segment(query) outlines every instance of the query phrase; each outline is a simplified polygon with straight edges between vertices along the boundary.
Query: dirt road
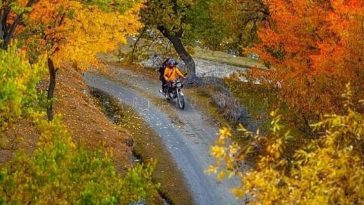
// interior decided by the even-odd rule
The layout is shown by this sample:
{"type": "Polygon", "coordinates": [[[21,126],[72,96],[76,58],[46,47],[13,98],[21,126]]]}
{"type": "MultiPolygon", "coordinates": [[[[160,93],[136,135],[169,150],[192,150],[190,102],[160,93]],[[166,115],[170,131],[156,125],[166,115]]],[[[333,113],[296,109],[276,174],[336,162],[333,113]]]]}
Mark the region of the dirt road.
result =
{"type": "Polygon", "coordinates": [[[213,176],[209,176],[204,173],[207,167],[213,161],[209,155],[209,149],[216,139],[217,127],[210,123],[208,119],[197,108],[193,107],[186,96],[187,101],[185,110],[181,111],[173,104],[167,104],[168,109],[156,105],[154,97],[163,98],[159,91],[160,87],[159,83],[120,67],[110,66],[110,73],[112,78],[93,73],[86,73],[84,77],[89,86],[99,89],[113,96],[121,101],[133,107],[144,119],[156,133],[160,136],[177,165],[184,175],[193,195],[196,204],[201,205],[221,205],[242,204],[231,195],[229,189],[233,186],[232,181],[217,182],[213,176]],[[178,123],[173,123],[176,121],[165,110],[172,110],[178,117],[178,123]]]}

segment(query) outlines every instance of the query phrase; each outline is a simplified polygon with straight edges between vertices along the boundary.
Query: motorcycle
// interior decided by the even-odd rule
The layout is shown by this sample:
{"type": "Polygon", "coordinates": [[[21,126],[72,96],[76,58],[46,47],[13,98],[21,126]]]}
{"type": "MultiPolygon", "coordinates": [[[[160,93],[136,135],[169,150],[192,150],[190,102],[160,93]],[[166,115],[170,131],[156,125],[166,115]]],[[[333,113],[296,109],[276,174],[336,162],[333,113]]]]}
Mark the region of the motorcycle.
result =
{"type": "Polygon", "coordinates": [[[184,93],[183,95],[182,88],[183,88],[183,84],[180,79],[179,79],[175,81],[170,83],[168,86],[165,91],[165,95],[167,99],[167,100],[171,100],[176,99],[177,106],[182,110],[185,108],[184,93]]]}

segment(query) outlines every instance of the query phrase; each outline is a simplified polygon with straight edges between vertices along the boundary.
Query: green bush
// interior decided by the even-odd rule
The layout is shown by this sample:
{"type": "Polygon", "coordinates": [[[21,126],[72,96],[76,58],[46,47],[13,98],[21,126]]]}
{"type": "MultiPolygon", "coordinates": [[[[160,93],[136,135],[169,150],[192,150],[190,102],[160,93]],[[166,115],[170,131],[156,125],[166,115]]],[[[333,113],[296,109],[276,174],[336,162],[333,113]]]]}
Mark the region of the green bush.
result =
{"type": "Polygon", "coordinates": [[[1,76],[0,85],[0,129],[6,127],[10,123],[22,116],[33,112],[38,102],[38,98],[36,86],[41,79],[44,68],[39,64],[29,64],[24,55],[18,51],[15,47],[11,47],[8,51],[0,50],[0,78],[1,76]]]}
{"type": "Polygon", "coordinates": [[[145,168],[141,165],[129,170],[127,174],[122,177],[115,169],[111,159],[108,155],[101,152],[91,152],[77,146],[72,141],[70,134],[62,126],[59,119],[55,119],[53,122],[39,121],[39,127],[41,136],[34,152],[31,157],[24,154],[19,154],[0,171],[0,204],[111,204],[128,204],[139,201],[143,199],[147,199],[156,187],[151,181],[152,174],[154,165],[150,165],[145,168]]]}

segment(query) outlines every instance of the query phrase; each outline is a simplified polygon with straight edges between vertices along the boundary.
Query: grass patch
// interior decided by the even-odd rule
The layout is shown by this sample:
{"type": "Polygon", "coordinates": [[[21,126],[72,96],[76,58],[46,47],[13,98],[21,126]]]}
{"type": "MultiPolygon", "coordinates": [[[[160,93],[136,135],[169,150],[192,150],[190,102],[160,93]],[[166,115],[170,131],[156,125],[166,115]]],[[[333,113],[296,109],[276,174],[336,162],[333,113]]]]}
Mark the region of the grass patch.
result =
{"type": "Polygon", "coordinates": [[[269,114],[277,100],[277,96],[275,92],[268,88],[260,85],[257,85],[230,79],[225,79],[224,83],[220,84],[210,84],[199,87],[197,87],[186,89],[186,93],[191,101],[195,105],[207,115],[208,115],[220,126],[235,126],[241,123],[232,119],[226,115],[226,110],[232,108],[230,107],[221,108],[213,99],[219,92],[226,93],[231,96],[232,99],[236,99],[239,104],[247,110],[247,118],[246,123],[258,126],[261,132],[269,129],[270,125],[270,121],[269,114]],[[226,91],[222,91],[223,88],[226,91]]]}
{"type": "MultiPolygon", "coordinates": [[[[159,192],[161,196],[171,203],[176,205],[181,204],[193,204],[192,196],[188,189],[187,185],[185,184],[183,174],[178,170],[176,165],[160,138],[149,126],[131,107],[121,103],[117,100],[106,94],[100,91],[93,92],[93,94],[97,96],[105,113],[113,122],[115,124],[127,130],[133,138],[134,154],[144,162],[148,162],[152,159],[157,159],[157,164],[153,176],[154,181],[161,184],[159,192]]],[[[163,204],[163,201],[157,201],[153,204],[163,204]]]]}
{"type": "Polygon", "coordinates": [[[233,80],[235,79],[225,79],[225,83],[227,87],[231,93],[242,105],[246,106],[252,119],[258,122],[259,128],[262,131],[269,129],[270,123],[269,115],[268,115],[273,108],[277,101],[277,95],[276,91],[269,88],[263,85],[249,83],[233,80]]]}
{"type": "Polygon", "coordinates": [[[246,57],[239,57],[241,56],[234,57],[224,52],[207,50],[199,48],[194,48],[195,54],[194,52],[193,57],[211,61],[222,63],[224,63],[235,66],[247,68],[251,68],[254,67],[262,69],[266,69],[266,67],[263,63],[253,59],[246,57]]]}

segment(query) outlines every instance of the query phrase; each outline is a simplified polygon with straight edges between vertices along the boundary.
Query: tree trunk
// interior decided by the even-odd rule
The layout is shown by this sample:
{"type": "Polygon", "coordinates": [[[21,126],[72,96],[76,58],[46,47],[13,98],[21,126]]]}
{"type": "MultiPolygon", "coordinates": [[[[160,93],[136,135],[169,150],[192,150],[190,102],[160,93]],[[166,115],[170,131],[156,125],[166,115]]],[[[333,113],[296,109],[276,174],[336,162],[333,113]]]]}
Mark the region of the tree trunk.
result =
{"type": "Polygon", "coordinates": [[[7,27],[7,20],[10,9],[7,7],[3,8],[1,10],[0,29],[0,38],[2,42],[0,44],[1,44],[0,47],[2,49],[6,49],[3,43],[5,39],[6,35],[7,27]]]}
{"type": "Polygon", "coordinates": [[[196,68],[195,63],[192,57],[187,51],[184,46],[181,39],[182,35],[182,31],[178,32],[172,34],[166,29],[162,26],[159,26],[158,29],[172,44],[178,54],[182,60],[183,60],[187,67],[188,71],[188,77],[191,78],[195,78],[196,76],[196,68]]]}
{"type": "MultiPolygon", "coordinates": [[[[10,15],[11,10],[12,11],[10,6],[8,5],[4,7],[6,8],[2,8],[1,13],[1,30],[0,34],[1,38],[2,41],[0,45],[1,49],[5,49],[5,51],[10,43],[10,42],[13,37],[13,35],[15,32],[20,23],[23,21],[23,17],[26,12],[22,12],[22,13],[16,15],[14,18],[15,19],[11,25],[7,25],[8,19],[10,15]]],[[[33,4],[35,4],[37,0],[28,0],[26,7],[32,7],[33,4]]]]}
{"type": "Polygon", "coordinates": [[[169,39],[174,47],[176,51],[182,60],[183,60],[187,67],[189,77],[196,77],[196,70],[195,63],[192,57],[187,51],[184,46],[180,38],[173,36],[172,35],[169,39]]]}
{"type": "Polygon", "coordinates": [[[48,66],[49,74],[50,76],[48,89],[47,94],[48,105],[47,108],[47,115],[48,121],[52,121],[53,119],[53,101],[54,93],[56,85],[56,73],[58,69],[56,69],[53,62],[51,58],[48,58],[48,66]]]}
{"type": "Polygon", "coordinates": [[[7,49],[12,38],[15,31],[17,27],[20,23],[22,21],[22,17],[21,16],[17,16],[13,23],[10,27],[9,30],[4,37],[3,43],[2,47],[4,48],[2,49],[7,49]]]}

